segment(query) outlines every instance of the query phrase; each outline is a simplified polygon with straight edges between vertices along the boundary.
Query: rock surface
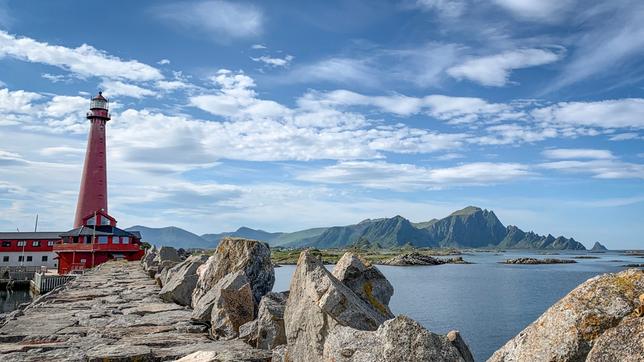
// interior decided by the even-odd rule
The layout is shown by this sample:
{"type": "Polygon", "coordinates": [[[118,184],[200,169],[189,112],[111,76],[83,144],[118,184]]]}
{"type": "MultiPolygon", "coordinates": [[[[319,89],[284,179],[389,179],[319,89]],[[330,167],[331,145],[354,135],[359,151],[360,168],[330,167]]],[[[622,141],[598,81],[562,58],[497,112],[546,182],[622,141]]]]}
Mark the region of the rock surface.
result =
{"type": "Polygon", "coordinates": [[[575,260],[566,259],[544,258],[546,259],[528,258],[517,258],[515,259],[507,259],[501,263],[508,264],[565,264],[576,263],[575,260]]]}
{"type": "MultiPolygon", "coordinates": [[[[212,302],[212,295],[208,294],[215,284],[226,275],[238,271],[243,271],[249,280],[255,304],[259,304],[261,297],[272,289],[274,281],[274,272],[270,257],[270,249],[268,244],[259,241],[239,238],[223,238],[218,246],[214,255],[197,270],[198,280],[192,296],[192,307],[197,311],[207,311],[212,302]]],[[[203,313],[195,313],[194,319],[206,321],[203,313]]]]}
{"type": "Polygon", "coordinates": [[[168,270],[159,294],[161,298],[166,301],[175,303],[186,306],[190,306],[192,299],[192,293],[196,285],[198,277],[196,273],[197,269],[207,261],[208,257],[204,255],[195,255],[189,257],[184,261],[168,270]]]}
{"type": "Polygon", "coordinates": [[[595,341],[593,346],[586,359],[587,362],[633,361],[644,360],[644,318],[640,317],[631,319],[621,323],[617,326],[608,330],[604,333],[595,341]]]}
{"type": "MultiPolygon", "coordinates": [[[[638,298],[644,291],[644,270],[630,269],[619,273],[606,274],[589,279],[556,303],[537,319],[495,353],[488,361],[584,361],[593,347],[595,360],[600,361],[604,353],[610,355],[620,351],[603,348],[611,341],[622,345],[626,348],[637,348],[637,342],[625,341],[636,336],[627,333],[641,333],[628,320],[634,316],[639,305],[638,298]]],[[[642,318],[638,318],[636,323],[642,323],[642,318]]]]}
{"type": "Polygon", "coordinates": [[[405,316],[400,316],[387,321],[375,331],[361,331],[346,327],[338,327],[327,337],[327,341],[324,347],[324,361],[345,361],[360,362],[383,361],[411,362],[420,361],[473,361],[471,354],[457,333],[451,337],[455,339],[455,343],[447,337],[429,332],[418,323],[405,316]],[[463,349],[463,354],[459,349],[463,349]]]}
{"type": "Polygon", "coordinates": [[[217,338],[230,339],[237,337],[239,333],[239,327],[253,319],[255,306],[253,297],[249,281],[244,272],[240,270],[234,273],[227,274],[213,287],[214,295],[211,316],[211,334],[217,338]]]}
{"type": "Polygon", "coordinates": [[[319,360],[323,353],[326,338],[335,327],[342,326],[348,326],[354,329],[363,330],[375,330],[387,319],[365,302],[346,286],[335,278],[324,266],[320,260],[316,258],[307,250],[301,253],[299,260],[290,285],[290,290],[284,314],[285,328],[288,347],[287,356],[305,356],[312,361],[319,360]]]}
{"type": "Polygon", "coordinates": [[[332,274],[340,281],[366,302],[383,315],[387,319],[395,317],[388,306],[390,299],[394,292],[393,287],[380,271],[366,260],[352,253],[348,252],[343,255],[334,267],[332,274]]]}
{"type": "Polygon", "coordinates": [[[396,256],[390,259],[386,260],[381,263],[384,265],[402,266],[425,265],[440,265],[449,263],[458,264],[468,264],[468,262],[464,261],[462,257],[457,257],[446,259],[436,258],[416,252],[412,252],[396,256]]]}
{"type": "Polygon", "coordinates": [[[286,303],[288,296],[288,292],[275,293],[271,292],[265,295],[260,302],[257,319],[246,324],[240,328],[240,336],[251,345],[258,348],[270,350],[280,345],[286,344],[286,336],[284,324],[284,312],[286,303]]]}
{"type": "Polygon", "coordinates": [[[203,328],[189,324],[190,311],[173,303],[165,303],[158,297],[159,289],[137,262],[111,261],[103,264],[72,281],[55,293],[43,295],[23,311],[24,314],[6,322],[0,329],[0,360],[4,362],[21,361],[92,361],[173,360],[181,358],[197,351],[215,351],[222,361],[269,361],[271,352],[255,349],[240,341],[214,341],[209,339],[203,328]]]}

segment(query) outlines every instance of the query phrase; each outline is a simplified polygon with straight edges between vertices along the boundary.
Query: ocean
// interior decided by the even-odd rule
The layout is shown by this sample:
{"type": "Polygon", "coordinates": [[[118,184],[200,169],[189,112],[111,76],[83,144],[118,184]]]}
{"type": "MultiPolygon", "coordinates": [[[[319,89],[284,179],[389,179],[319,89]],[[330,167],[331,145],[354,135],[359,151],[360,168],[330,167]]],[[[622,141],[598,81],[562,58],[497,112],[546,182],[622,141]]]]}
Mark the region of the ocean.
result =
{"type": "MultiPolygon", "coordinates": [[[[443,334],[453,330],[459,330],[473,353],[476,361],[485,361],[499,348],[537,318],[553,304],[584,281],[599,274],[624,270],[623,264],[644,263],[644,259],[615,252],[587,254],[600,259],[576,259],[576,264],[529,265],[507,265],[497,263],[505,259],[518,257],[557,258],[569,258],[579,254],[562,252],[558,255],[542,255],[537,253],[508,251],[503,253],[487,253],[479,252],[463,255],[464,259],[475,264],[450,264],[435,266],[413,266],[409,267],[377,266],[395,288],[389,306],[396,315],[402,314],[411,317],[433,332],[443,334]]],[[[288,290],[295,266],[287,265],[275,269],[276,279],[273,291],[288,290]]]]}

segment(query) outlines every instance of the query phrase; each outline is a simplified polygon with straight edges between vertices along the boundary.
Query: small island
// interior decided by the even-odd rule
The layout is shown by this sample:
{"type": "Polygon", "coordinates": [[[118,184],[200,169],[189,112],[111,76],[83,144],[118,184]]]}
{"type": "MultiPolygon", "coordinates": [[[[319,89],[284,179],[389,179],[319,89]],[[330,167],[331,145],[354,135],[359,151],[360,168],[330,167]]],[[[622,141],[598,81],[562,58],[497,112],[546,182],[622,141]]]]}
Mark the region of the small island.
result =
{"type": "Polygon", "coordinates": [[[517,258],[513,259],[508,259],[499,263],[506,264],[527,264],[531,265],[540,264],[566,264],[577,263],[575,260],[565,259],[545,258],[547,259],[527,258],[517,258]]]}
{"type": "Polygon", "coordinates": [[[436,258],[416,252],[412,252],[396,256],[390,259],[381,262],[382,265],[401,266],[429,265],[456,264],[472,264],[462,259],[462,257],[456,257],[445,259],[436,258]]]}

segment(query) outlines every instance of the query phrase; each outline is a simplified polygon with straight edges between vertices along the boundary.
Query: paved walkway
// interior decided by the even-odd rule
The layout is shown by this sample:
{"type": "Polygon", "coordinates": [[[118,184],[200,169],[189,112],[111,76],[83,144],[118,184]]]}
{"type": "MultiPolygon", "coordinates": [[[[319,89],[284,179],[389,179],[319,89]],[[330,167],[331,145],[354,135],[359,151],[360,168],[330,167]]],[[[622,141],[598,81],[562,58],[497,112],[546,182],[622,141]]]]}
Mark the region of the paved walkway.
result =
{"type": "Polygon", "coordinates": [[[71,282],[62,289],[43,296],[0,328],[0,361],[150,361],[175,360],[196,351],[216,351],[217,359],[235,361],[262,361],[270,359],[271,352],[253,349],[241,341],[213,341],[208,338],[205,327],[190,323],[191,309],[162,301],[158,296],[159,288],[143,271],[139,262],[121,262],[106,263],[71,282]]]}

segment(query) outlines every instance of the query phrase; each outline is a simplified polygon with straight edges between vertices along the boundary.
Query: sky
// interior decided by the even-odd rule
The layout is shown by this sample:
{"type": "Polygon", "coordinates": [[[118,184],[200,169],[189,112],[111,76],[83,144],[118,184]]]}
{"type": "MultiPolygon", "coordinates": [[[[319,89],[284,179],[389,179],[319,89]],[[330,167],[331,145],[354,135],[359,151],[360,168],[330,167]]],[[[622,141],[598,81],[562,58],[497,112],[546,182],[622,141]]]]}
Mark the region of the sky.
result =
{"type": "Polygon", "coordinates": [[[470,204],[493,210],[505,225],[516,225],[527,231],[572,237],[590,247],[596,240],[612,248],[644,248],[644,21],[644,1],[547,0],[253,1],[121,1],[101,2],[0,0],[0,231],[31,230],[38,213],[40,230],[66,230],[72,227],[87,136],[89,99],[101,89],[110,100],[112,119],[108,124],[109,211],[123,227],[139,224],[151,227],[178,226],[199,234],[236,230],[240,225],[272,231],[293,231],[310,227],[352,224],[366,218],[403,216],[415,222],[443,217],[470,204]]]}

